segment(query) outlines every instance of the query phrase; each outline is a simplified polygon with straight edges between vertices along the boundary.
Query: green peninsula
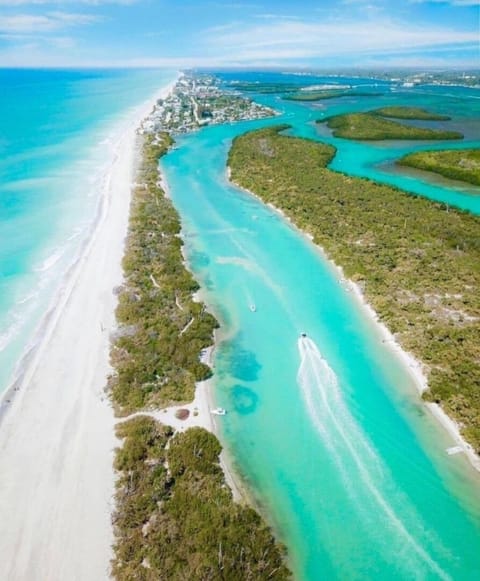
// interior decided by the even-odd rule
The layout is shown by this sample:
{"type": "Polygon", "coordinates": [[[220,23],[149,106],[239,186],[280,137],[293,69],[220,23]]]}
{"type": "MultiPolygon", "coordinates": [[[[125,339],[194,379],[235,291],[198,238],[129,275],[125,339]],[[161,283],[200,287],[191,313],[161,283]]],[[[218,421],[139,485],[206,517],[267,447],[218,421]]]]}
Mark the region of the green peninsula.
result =
{"type": "Polygon", "coordinates": [[[313,141],[279,135],[284,126],[251,132],[235,139],[228,160],[234,182],[282,210],[300,229],[313,235],[314,242],[325,249],[329,257],[344,269],[346,276],[359,284],[369,302],[406,351],[413,353],[425,366],[429,384],[425,399],[439,403],[459,424],[465,437],[480,451],[480,298],[478,291],[480,284],[480,218],[369,180],[351,177],[329,170],[326,166],[336,152],[333,147],[313,141]]]}
{"type": "Polygon", "coordinates": [[[451,179],[461,181],[480,186],[480,149],[466,149],[461,150],[422,151],[409,154],[397,161],[398,165],[411,167],[432,172],[451,179]]]}
{"type": "Polygon", "coordinates": [[[421,120],[444,121],[452,119],[448,116],[433,113],[421,108],[397,106],[388,107],[380,108],[370,112],[383,117],[397,118],[398,119],[421,120]]]}
{"type": "Polygon", "coordinates": [[[335,116],[316,121],[319,123],[326,123],[329,128],[333,130],[333,136],[343,138],[357,140],[370,140],[374,141],[385,140],[449,140],[462,139],[463,135],[458,132],[414,127],[386,119],[374,113],[353,113],[335,116]]]}

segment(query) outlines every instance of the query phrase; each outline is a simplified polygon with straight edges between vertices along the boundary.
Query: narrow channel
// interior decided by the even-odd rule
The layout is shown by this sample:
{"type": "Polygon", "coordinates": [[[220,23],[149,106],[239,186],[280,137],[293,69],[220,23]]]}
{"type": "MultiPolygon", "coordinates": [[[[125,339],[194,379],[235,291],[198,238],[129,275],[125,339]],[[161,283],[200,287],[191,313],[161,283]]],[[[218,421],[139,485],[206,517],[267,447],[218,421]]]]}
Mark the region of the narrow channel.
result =
{"type": "Polygon", "coordinates": [[[181,214],[187,259],[202,287],[206,302],[222,322],[221,339],[215,358],[215,402],[229,411],[216,421],[233,468],[246,484],[256,502],[289,550],[290,564],[299,580],[364,578],[475,579],[479,576],[480,521],[478,476],[462,455],[448,456],[444,450],[453,442],[422,405],[411,372],[383,339],[377,325],[342,281],[338,272],[307,239],[277,213],[228,183],[226,175],[226,158],[233,136],[255,128],[261,123],[242,123],[234,125],[211,127],[179,139],[176,148],[161,161],[174,205],[181,214]]]}

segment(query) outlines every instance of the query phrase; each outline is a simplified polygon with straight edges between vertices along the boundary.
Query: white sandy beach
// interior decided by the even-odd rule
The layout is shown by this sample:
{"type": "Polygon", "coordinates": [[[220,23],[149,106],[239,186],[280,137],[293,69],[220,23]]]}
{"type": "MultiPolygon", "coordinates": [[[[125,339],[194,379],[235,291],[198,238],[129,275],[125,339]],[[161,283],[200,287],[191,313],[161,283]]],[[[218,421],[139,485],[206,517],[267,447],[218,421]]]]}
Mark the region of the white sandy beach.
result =
{"type": "MultiPolygon", "coordinates": [[[[107,578],[113,537],[111,523],[112,494],[114,490],[113,453],[116,444],[113,412],[104,394],[109,367],[109,335],[115,325],[114,314],[116,299],[112,291],[122,280],[121,261],[127,229],[131,187],[136,149],[136,128],[153,107],[152,99],[136,110],[115,147],[115,156],[102,193],[102,205],[96,228],[83,253],[57,297],[56,305],[42,328],[42,340],[29,358],[14,391],[10,392],[0,427],[0,578],[11,581],[44,580],[99,580],[107,578]]],[[[171,85],[154,98],[165,95],[171,85]]]]}

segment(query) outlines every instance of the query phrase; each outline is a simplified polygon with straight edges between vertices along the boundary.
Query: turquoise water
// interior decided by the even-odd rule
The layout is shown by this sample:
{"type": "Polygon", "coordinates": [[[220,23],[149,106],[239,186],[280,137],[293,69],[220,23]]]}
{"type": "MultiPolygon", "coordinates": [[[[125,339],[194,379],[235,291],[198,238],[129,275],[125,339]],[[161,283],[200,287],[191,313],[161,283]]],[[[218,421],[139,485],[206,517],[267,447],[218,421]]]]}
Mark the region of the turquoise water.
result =
{"type": "MultiPolygon", "coordinates": [[[[289,549],[290,563],[298,579],[477,579],[480,574],[480,499],[478,477],[463,456],[447,456],[444,449],[454,443],[421,404],[409,371],[389,349],[362,307],[340,282],[338,274],[311,243],[276,214],[245,193],[227,184],[225,168],[226,156],[233,136],[276,120],[208,128],[178,140],[178,146],[161,161],[174,203],[181,214],[187,257],[204,290],[207,301],[222,322],[222,341],[215,354],[215,401],[230,412],[218,421],[223,444],[254,498],[289,549]]],[[[286,119],[294,125],[294,133],[319,138],[316,128],[308,123],[318,112],[304,106],[282,104],[286,119]]],[[[345,172],[379,171],[369,163],[385,149],[371,145],[352,170],[348,163],[337,168],[345,172]]],[[[450,191],[449,204],[472,202],[472,196],[463,192],[450,191]]],[[[416,181],[412,185],[434,197],[440,188],[416,181]]],[[[347,142],[338,148],[341,155],[357,147],[347,142]]],[[[337,103],[327,107],[347,109],[349,104],[337,103]]],[[[263,102],[274,103],[277,98],[261,96],[263,102]]]]}
{"type": "MultiPolygon", "coordinates": [[[[334,145],[338,151],[330,166],[332,169],[353,175],[365,177],[396,186],[400,188],[435,200],[439,200],[476,213],[480,213],[480,193],[478,188],[457,183],[444,187],[431,181],[423,181],[410,177],[407,170],[398,168],[391,174],[393,161],[410,151],[431,149],[480,147],[480,89],[457,87],[423,86],[410,89],[399,87],[394,83],[364,79],[319,77],[306,78],[297,76],[265,73],[257,74],[245,73],[245,79],[262,82],[290,82],[318,84],[335,82],[356,86],[360,89],[384,93],[379,97],[357,97],[325,100],[314,104],[283,101],[279,95],[253,95],[256,100],[273,107],[284,114],[282,119],[293,125],[292,134],[322,141],[334,145]],[[434,112],[450,116],[451,120],[447,122],[416,122],[420,125],[457,130],[465,135],[464,140],[443,142],[398,142],[362,143],[332,137],[326,125],[314,124],[316,120],[348,112],[362,112],[382,107],[396,105],[422,107],[434,112]]],[[[239,75],[223,74],[222,78],[227,82],[239,75]]]]}
{"type": "Polygon", "coordinates": [[[100,71],[0,70],[0,376],[0,393],[9,383],[19,358],[33,339],[34,333],[65,271],[87,236],[95,218],[102,189],[113,156],[116,138],[135,108],[176,77],[174,72],[162,71],[100,71]]]}

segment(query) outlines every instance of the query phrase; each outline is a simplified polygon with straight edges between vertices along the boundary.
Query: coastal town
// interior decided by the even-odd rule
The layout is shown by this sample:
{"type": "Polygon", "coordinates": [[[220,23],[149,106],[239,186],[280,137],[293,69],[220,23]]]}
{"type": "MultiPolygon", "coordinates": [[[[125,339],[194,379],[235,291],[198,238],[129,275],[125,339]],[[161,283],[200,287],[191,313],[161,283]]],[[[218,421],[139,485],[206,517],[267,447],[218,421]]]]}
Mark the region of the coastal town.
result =
{"type": "Polygon", "coordinates": [[[260,119],[273,116],[277,114],[273,109],[254,102],[232,91],[227,91],[222,88],[220,80],[215,75],[195,73],[183,73],[168,96],[158,100],[152,113],[142,126],[142,130],[147,133],[166,132],[176,134],[189,132],[207,125],[222,124],[240,121],[260,119]]]}
{"type": "Polygon", "coordinates": [[[390,80],[395,81],[402,81],[402,87],[413,87],[421,84],[426,85],[457,86],[469,87],[476,88],[480,87],[480,76],[478,71],[470,71],[461,73],[454,71],[436,71],[418,72],[418,71],[392,77],[390,80]]]}

